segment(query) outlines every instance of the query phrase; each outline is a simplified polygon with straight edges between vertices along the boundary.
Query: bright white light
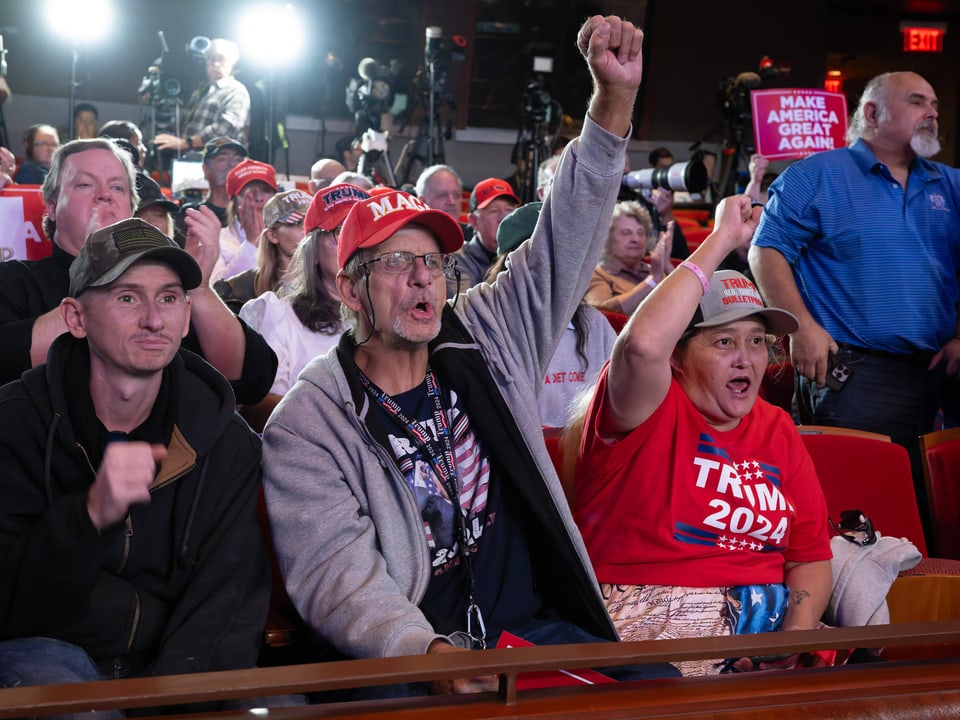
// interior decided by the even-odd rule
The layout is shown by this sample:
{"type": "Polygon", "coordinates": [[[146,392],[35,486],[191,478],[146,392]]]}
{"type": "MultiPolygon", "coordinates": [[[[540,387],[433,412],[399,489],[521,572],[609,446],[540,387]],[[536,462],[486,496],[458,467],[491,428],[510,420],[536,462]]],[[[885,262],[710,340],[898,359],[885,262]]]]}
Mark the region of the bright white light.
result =
{"type": "Polygon", "coordinates": [[[238,35],[241,52],[241,63],[249,63],[277,68],[290,65],[301,57],[305,43],[305,29],[302,18],[296,8],[290,3],[273,3],[251,8],[240,20],[238,35]]]}
{"type": "Polygon", "coordinates": [[[105,37],[111,29],[113,18],[113,8],[109,0],[47,0],[46,7],[47,20],[51,28],[55,33],[69,42],[74,48],[95,43],[105,37]]]}

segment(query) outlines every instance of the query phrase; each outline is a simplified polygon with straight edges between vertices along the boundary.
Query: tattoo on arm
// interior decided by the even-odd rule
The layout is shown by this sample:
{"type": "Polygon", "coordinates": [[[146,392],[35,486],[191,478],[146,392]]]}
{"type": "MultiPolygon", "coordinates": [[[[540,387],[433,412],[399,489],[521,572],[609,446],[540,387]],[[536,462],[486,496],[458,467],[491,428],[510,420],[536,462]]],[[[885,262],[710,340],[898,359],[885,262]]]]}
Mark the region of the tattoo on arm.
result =
{"type": "Polygon", "coordinates": [[[810,593],[806,591],[801,589],[793,592],[792,597],[793,604],[798,605],[802,603],[804,599],[810,597],[810,593]]]}

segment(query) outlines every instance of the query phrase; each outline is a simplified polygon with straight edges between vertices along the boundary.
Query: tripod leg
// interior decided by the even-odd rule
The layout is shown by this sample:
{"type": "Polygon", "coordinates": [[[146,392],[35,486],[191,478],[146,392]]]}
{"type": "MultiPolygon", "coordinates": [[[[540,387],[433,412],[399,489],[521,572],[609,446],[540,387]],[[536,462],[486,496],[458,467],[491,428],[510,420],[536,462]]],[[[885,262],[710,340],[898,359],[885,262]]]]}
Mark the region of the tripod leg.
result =
{"type": "Polygon", "coordinates": [[[398,187],[392,165],[391,164],[389,153],[389,149],[384,150],[380,160],[383,170],[383,175],[389,187],[396,188],[398,187]]]}
{"type": "Polygon", "coordinates": [[[2,103],[0,103],[0,146],[10,148],[6,125],[3,113],[2,103]]]}
{"type": "Polygon", "coordinates": [[[416,140],[412,139],[406,142],[402,149],[398,160],[393,169],[394,174],[400,181],[400,185],[408,183],[413,165],[416,140]]]}

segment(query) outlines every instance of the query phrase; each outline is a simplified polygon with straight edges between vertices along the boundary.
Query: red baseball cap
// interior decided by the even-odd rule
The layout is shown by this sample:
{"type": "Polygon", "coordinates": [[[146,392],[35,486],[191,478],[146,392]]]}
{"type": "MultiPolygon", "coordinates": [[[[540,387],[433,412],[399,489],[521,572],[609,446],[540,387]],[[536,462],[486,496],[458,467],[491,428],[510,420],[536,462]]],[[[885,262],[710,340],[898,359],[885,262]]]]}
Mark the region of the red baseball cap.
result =
{"type": "Polygon", "coordinates": [[[342,270],[351,256],[359,249],[374,246],[387,239],[396,232],[409,224],[423,225],[437,237],[442,252],[451,253],[463,246],[463,232],[458,222],[445,212],[428,208],[419,198],[402,191],[394,191],[379,194],[357,202],[352,206],[342,226],[338,242],[338,265],[342,270]]]}
{"type": "Polygon", "coordinates": [[[230,170],[226,179],[226,189],[228,197],[232,199],[237,196],[246,185],[254,181],[261,181],[271,187],[274,192],[278,191],[275,169],[270,165],[247,158],[239,163],[230,170]]]}
{"type": "Polygon", "coordinates": [[[349,184],[337,184],[317,192],[313,197],[308,208],[304,222],[304,233],[306,234],[318,228],[325,231],[331,231],[343,223],[351,207],[359,201],[367,199],[371,196],[362,189],[349,184]]]}
{"type": "Polygon", "coordinates": [[[519,206],[520,200],[515,193],[511,186],[505,181],[499,178],[489,178],[480,182],[476,185],[471,193],[470,200],[470,205],[471,211],[485,208],[494,200],[500,197],[507,197],[511,199],[519,206]]]}

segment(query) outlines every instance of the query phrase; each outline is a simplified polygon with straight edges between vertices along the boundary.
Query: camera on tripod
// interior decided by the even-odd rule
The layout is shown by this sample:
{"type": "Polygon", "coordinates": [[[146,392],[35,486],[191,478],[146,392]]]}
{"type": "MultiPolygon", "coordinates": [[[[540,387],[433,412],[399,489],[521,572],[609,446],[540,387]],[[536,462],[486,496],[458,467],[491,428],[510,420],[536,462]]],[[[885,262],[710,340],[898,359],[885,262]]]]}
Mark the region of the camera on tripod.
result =
{"type": "MultiPolygon", "coordinates": [[[[534,74],[525,89],[522,97],[521,112],[525,123],[532,123],[549,126],[558,106],[545,86],[545,82],[543,74],[552,72],[552,58],[546,57],[535,57],[533,66],[534,74]]],[[[555,114],[559,118],[559,113],[555,114]]]]}
{"type": "Polygon", "coordinates": [[[351,78],[346,89],[346,105],[354,115],[356,128],[355,133],[358,138],[368,129],[381,131],[381,116],[389,113],[393,105],[395,93],[392,85],[400,74],[401,66],[397,60],[391,60],[389,65],[383,65],[373,58],[368,57],[361,60],[358,66],[358,74],[360,78],[351,78]]]}
{"type": "Polygon", "coordinates": [[[726,121],[731,124],[742,123],[751,116],[750,91],[759,87],[772,79],[789,77],[791,70],[790,65],[775,63],[769,56],[765,56],[760,59],[757,71],[744,71],[733,77],[728,77],[722,80],[718,88],[717,95],[718,101],[726,121]]]}
{"type": "Polygon", "coordinates": [[[159,67],[155,65],[149,67],[146,75],[144,75],[136,94],[142,97],[146,96],[148,100],[154,98],[165,99],[172,99],[178,97],[182,91],[182,84],[177,78],[162,73],[159,67]]]}

